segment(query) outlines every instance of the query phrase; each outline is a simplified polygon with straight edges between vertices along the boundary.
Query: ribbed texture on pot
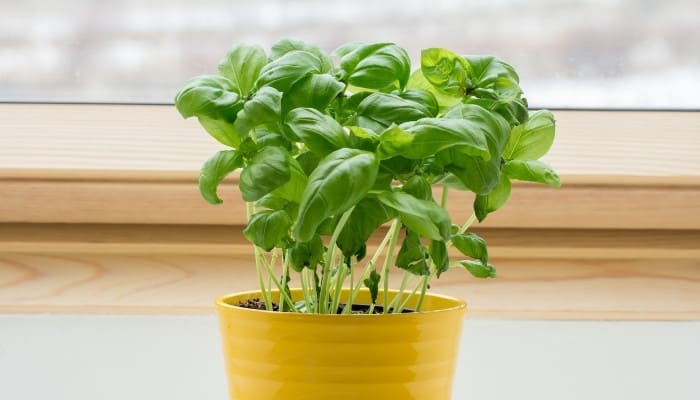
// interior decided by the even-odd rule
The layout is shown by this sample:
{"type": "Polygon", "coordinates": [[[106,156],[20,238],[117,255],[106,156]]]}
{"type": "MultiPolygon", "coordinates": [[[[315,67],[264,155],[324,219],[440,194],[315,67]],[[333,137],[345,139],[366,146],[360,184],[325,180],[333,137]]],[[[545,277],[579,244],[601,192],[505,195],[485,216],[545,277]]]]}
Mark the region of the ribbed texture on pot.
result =
{"type": "MultiPolygon", "coordinates": [[[[221,298],[217,301],[231,400],[368,400],[372,399],[403,400],[449,400],[465,305],[461,300],[428,294],[421,313],[378,315],[314,315],[258,311],[231,306],[248,299],[258,297],[258,293],[250,292],[221,298]]],[[[367,303],[367,292],[362,292],[355,303],[367,303]]],[[[301,294],[297,291],[293,291],[293,298],[301,294]]]]}

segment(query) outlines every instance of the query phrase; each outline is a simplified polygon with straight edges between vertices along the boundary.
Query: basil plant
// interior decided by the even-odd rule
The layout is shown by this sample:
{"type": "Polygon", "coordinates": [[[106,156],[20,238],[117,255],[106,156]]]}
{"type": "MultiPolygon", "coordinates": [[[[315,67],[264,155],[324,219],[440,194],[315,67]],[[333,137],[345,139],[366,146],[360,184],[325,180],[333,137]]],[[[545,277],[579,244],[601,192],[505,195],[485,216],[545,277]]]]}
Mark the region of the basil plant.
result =
{"type": "Polygon", "coordinates": [[[489,262],[485,239],[466,231],[475,220],[481,221],[508,201],[512,179],[560,186],[558,175],[539,159],[549,150],[554,138],[554,119],[550,111],[529,112],[515,69],[493,56],[462,56],[441,48],[423,49],[419,67],[413,72],[407,51],[393,43],[354,43],[341,46],[329,55],[313,44],[285,39],[274,44],[268,54],[259,46],[235,45],[221,61],[216,75],[198,76],[189,80],[176,96],[175,105],[184,118],[196,117],[207,132],[226,147],[203,164],[198,185],[204,199],[213,204],[222,203],[216,189],[226,176],[240,169],[239,190],[247,206],[248,225],[242,233],[254,246],[262,301],[269,310],[312,313],[349,313],[361,287],[368,287],[372,300],[369,312],[404,312],[411,299],[418,312],[429,284],[451,268],[465,269],[477,278],[495,277],[495,270],[489,262]],[[473,215],[466,221],[452,221],[446,209],[449,189],[474,192],[473,215]],[[398,294],[377,304],[378,293],[389,289],[389,271],[395,267],[404,271],[398,294]],[[387,232],[373,254],[367,254],[369,238],[377,231],[387,232]],[[294,302],[290,295],[289,284],[302,287],[303,300],[294,302]],[[456,261],[447,256],[451,246],[464,255],[456,261]],[[279,290],[279,304],[272,305],[272,290],[279,290]],[[341,300],[342,289],[348,289],[350,297],[341,300]],[[441,188],[439,199],[434,197],[434,187],[441,188]]]}

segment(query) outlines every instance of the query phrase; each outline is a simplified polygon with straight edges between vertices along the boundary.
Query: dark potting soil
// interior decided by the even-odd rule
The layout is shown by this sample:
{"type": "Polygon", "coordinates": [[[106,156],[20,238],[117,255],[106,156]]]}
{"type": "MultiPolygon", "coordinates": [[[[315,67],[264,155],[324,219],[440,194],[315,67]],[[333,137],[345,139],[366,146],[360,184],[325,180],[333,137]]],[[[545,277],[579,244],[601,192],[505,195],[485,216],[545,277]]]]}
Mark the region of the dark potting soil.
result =
{"type": "MultiPolygon", "coordinates": [[[[248,299],[248,300],[239,302],[238,306],[244,308],[260,310],[266,310],[265,303],[262,299],[258,298],[248,299]]],[[[353,304],[351,314],[369,314],[370,306],[366,304],[353,304]]],[[[374,305],[373,314],[382,314],[384,310],[382,306],[374,305]]],[[[338,306],[337,314],[342,314],[346,305],[342,304],[338,306]]],[[[279,311],[279,304],[272,302],[272,311],[279,311]]],[[[404,309],[401,313],[412,313],[415,311],[411,309],[404,309]]]]}

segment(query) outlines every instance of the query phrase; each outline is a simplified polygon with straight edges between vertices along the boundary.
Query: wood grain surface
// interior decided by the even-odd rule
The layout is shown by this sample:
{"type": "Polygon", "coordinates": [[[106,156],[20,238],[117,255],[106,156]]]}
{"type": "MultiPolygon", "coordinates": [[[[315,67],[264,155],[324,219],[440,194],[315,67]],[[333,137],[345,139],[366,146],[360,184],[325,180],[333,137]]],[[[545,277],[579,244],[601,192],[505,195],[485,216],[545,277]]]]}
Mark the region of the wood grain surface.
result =
{"type": "MultiPolygon", "coordinates": [[[[6,104],[0,104],[0,169],[164,170],[169,171],[197,171],[204,160],[223,147],[207,135],[194,119],[183,120],[172,105],[26,104],[6,104]]],[[[557,123],[557,138],[546,160],[563,175],[634,175],[639,176],[700,175],[700,141],[696,139],[700,129],[700,112],[636,111],[576,111],[554,110],[557,123]]]]}
{"type": "MultiPolygon", "coordinates": [[[[33,225],[0,225],[0,312],[21,313],[47,312],[88,313],[148,313],[171,314],[212,312],[213,296],[257,287],[250,247],[238,229],[226,226],[33,225]]],[[[435,282],[433,288],[436,292],[465,297],[470,301],[471,316],[505,318],[679,320],[700,319],[700,233],[693,231],[667,231],[651,236],[642,231],[532,230],[483,229],[478,231],[489,243],[492,262],[498,267],[498,279],[485,281],[472,278],[464,271],[454,270],[435,282]]],[[[395,285],[401,278],[395,274],[392,279],[395,285]]]]}

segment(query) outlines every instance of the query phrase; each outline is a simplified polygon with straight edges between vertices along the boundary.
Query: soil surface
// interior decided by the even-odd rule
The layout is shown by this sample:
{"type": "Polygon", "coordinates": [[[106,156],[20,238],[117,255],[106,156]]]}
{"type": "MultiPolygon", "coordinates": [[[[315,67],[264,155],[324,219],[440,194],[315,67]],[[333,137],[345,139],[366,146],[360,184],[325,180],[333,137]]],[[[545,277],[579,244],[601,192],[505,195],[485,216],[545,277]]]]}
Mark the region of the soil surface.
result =
{"type": "MultiPolygon", "coordinates": [[[[263,300],[259,298],[253,298],[239,303],[238,306],[244,308],[260,310],[266,310],[265,304],[263,300]]],[[[369,314],[370,305],[364,304],[353,304],[351,314],[369,314]]],[[[373,310],[373,314],[383,314],[383,306],[375,306],[373,310]]],[[[342,314],[346,306],[344,303],[338,306],[337,314],[342,314]]],[[[279,311],[279,304],[272,302],[272,311],[279,311]]],[[[411,309],[404,309],[401,313],[412,313],[415,311],[411,309]]]]}

